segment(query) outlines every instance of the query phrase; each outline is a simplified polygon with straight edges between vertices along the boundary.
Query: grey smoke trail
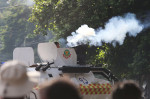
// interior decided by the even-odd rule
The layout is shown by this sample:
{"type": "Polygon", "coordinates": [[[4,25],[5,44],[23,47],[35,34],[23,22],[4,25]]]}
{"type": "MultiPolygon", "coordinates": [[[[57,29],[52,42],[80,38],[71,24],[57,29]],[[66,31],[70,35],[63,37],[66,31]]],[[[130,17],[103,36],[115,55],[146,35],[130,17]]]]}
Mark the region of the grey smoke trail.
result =
{"type": "Polygon", "coordinates": [[[35,4],[34,0],[26,0],[26,5],[29,6],[33,6],[35,4]]]}
{"type": "MultiPolygon", "coordinates": [[[[29,6],[33,6],[35,4],[34,0],[24,0],[26,1],[19,3],[21,4],[16,4],[16,6],[26,5],[29,6]]],[[[7,3],[8,4],[10,4],[11,0],[8,0],[7,3]]],[[[20,0],[18,0],[18,1],[19,1],[20,0]]]]}
{"type": "Polygon", "coordinates": [[[61,48],[66,48],[67,47],[66,44],[67,43],[65,39],[63,38],[61,38],[57,41],[59,41],[61,48]]]}
{"type": "Polygon", "coordinates": [[[71,47],[76,46],[83,43],[84,44],[86,44],[88,42],[90,45],[101,46],[102,42],[108,43],[117,42],[121,45],[122,44],[123,44],[125,38],[127,33],[130,35],[128,36],[135,36],[143,30],[144,26],[145,25],[140,24],[140,21],[136,19],[136,18],[135,14],[128,13],[123,17],[119,16],[113,17],[105,24],[105,28],[104,29],[102,28],[101,27],[95,30],[95,29],[88,27],[88,25],[83,25],[76,30],[76,32],[72,32],[72,36],[68,36],[67,39],[67,45],[71,47]]]}
{"type": "Polygon", "coordinates": [[[144,29],[148,29],[150,26],[150,11],[146,12],[143,24],[144,24],[144,29]]]}

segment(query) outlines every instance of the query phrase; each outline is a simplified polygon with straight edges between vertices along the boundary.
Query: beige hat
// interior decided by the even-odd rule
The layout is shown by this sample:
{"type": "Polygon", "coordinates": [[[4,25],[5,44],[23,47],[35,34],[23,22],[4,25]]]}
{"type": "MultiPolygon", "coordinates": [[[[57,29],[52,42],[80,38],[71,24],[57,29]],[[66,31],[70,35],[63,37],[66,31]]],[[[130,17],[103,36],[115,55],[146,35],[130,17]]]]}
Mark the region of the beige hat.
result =
{"type": "MultiPolygon", "coordinates": [[[[34,78],[33,77],[33,81],[32,78],[31,71],[29,75],[28,75],[26,67],[23,63],[16,61],[8,61],[2,65],[0,71],[0,96],[3,97],[11,98],[18,97],[22,97],[24,96],[31,91],[34,86],[36,85],[34,78]]],[[[35,72],[34,75],[35,77],[35,72]]]]}

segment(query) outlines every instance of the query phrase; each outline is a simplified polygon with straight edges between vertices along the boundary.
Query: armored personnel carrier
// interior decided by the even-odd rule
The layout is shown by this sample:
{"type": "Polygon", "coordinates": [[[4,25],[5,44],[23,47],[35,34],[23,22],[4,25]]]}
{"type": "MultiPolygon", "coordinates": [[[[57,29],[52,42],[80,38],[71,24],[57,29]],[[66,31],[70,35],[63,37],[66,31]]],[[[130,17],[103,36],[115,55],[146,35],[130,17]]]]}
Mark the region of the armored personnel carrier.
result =
{"type": "MultiPolygon", "coordinates": [[[[14,49],[13,54],[13,58],[14,60],[18,60],[23,62],[26,64],[28,71],[40,71],[41,74],[39,78],[38,79],[39,84],[45,81],[50,80],[57,77],[57,78],[62,77],[66,75],[70,78],[70,80],[76,84],[78,87],[79,85],[81,95],[83,95],[83,99],[109,99],[109,98],[111,91],[112,86],[117,79],[110,71],[104,68],[91,66],[89,65],[81,65],[77,64],[77,56],[75,51],[74,48],[57,48],[55,44],[52,42],[48,42],[44,43],[39,43],[38,46],[37,51],[39,56],[41,60],[41,63],[34,63],[34,52],[32,48],[30,47],[19,47],[14,49]]],[[[39,88],[37,84],[33,90],[28,97],[28,98],[39,99],[38,92],[39,88]]]]}

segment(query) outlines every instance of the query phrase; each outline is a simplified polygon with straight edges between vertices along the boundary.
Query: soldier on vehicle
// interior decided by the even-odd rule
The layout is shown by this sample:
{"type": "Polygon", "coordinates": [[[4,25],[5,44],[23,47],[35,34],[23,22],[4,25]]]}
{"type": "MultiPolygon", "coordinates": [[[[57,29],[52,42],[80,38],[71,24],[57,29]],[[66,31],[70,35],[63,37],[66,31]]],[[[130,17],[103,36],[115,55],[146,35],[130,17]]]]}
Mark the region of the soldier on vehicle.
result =
{"type": "Polygon", "coordinates": [[[60,46],[59,42],[54,42],[57,48],[60,48],[60,46]]]}

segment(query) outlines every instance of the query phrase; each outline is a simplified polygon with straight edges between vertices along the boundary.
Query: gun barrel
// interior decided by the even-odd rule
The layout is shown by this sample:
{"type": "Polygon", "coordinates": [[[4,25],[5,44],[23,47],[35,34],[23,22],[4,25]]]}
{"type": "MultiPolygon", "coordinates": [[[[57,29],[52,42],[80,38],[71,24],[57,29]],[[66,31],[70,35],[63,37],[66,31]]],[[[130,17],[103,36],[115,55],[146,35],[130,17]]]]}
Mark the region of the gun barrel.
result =
{"type": "Polygon", "coordinates": [[[90,72],[90,67],[76,67],[66,66],[62,66],[64,67],[60,67],[58,70],[62,71],[64,73],[86,73],[90,72]]]}
{"type": "Polygon", "coordinates": [[[46,71],[50,66],[51,65],[55,63],[53,62],[51,63],[49,63],[45,66],[47,67],[42,68],[43,71],[46,71]]]}
{"type": "Polygon", "coordinates": [[[106,74],[104,75],[108,77],[106,78],[115,79],[113,80],[118,81],[118,79],[108,70],[104,68],[100,67],[93,67],[89,66],[91,67],[81,66],[75,66],[77,67],[73,66],[75,67],[69,66],[63,66],[57,69],[61,71],[64,73],[89,73],[90,71],[95,72],[100,72],[104,74],[106,74]]]}

